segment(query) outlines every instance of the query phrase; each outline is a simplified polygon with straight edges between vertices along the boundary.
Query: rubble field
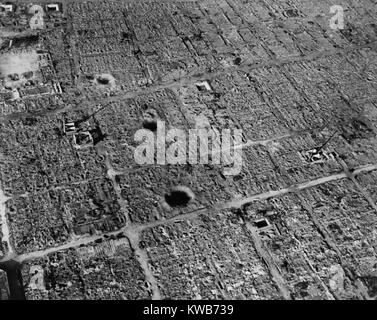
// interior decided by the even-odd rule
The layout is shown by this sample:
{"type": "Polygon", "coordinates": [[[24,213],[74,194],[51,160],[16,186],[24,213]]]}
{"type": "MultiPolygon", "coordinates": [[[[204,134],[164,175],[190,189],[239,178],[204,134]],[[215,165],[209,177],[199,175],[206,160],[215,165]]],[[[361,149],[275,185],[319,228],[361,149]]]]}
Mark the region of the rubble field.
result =
{"type": "MultiPolygon", "coordinates": [[[[0,0],[0,299],[115,299],[130,299],[375,300],[377,296],[377,53],[376,0],[155,0],[59,0],[55,2],[48,0],[0,0]],[[229,163],[215,162],[211,152],[208,163],[161,163],[158,153],[152,155],[150,163],[142,164],[134,159],[141,142],[134,138],[140,130],[153,139],[158,150],[167,141],[161,134],[161,122],[166,132],[177,128],[185,138],[195,129],[241,132],[242,166],[239,173],[228,175],[229,163]],[[343,14],[334,25],[335,14],[343,14]]],[[[195,150],[178,148],[175,152],[189,158],[195,150]]],[[[215,137],[208,146],[215,147],[215,137]]]]}

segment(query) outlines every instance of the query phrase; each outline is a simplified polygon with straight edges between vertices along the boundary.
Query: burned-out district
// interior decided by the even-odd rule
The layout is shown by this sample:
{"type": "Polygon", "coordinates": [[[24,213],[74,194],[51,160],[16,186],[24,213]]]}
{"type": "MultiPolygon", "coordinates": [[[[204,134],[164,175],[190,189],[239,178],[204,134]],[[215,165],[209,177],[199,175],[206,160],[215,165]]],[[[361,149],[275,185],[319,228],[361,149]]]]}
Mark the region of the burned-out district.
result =
{"type": "MultiPolygon", "coordinates": [[[[164,0],[0,0],[0,300],[375,300],[377,296],[377,5],[374,0],[164,0]]],[[[145,305],[151,315],[156,310],[171,316],[180,314],[178,307],[154,305],[149,301],[145,305]]]]}

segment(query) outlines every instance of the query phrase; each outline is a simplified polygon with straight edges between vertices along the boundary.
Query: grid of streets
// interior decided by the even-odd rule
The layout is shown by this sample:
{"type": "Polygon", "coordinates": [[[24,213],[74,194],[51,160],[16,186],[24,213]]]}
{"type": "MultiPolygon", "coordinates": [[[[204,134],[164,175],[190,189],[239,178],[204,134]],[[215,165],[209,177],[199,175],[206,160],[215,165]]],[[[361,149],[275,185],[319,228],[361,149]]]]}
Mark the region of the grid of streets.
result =
{"type": "Polygon", "coordinates": [[[375,21],[377,6],[375,0],[220,0],[180,1],[166,0],[18,1],[1,4],[0,0],[0,298],[55,299],[375,299],[377,295],[377,29],[375,21]],[[221,164],[175,165],[138,165],[134,159],[134,133],[141,128],[153,130],[150,117],[165,123],[167,128],[178,128],[188,132],[204,119],[209,127],[243,131],[243,168],[236,176],[225,175],[226,166],[221,164]],[[344,10],[344,29],[337,30],[330,27],[332,5],[341,5],[344,10]],[[43,9],[43,28],[31,28],[30,20],[37,14],[32,4],[43,9]],[[15,283],[18,275],[22,276],[22,285],[15,283]]]}

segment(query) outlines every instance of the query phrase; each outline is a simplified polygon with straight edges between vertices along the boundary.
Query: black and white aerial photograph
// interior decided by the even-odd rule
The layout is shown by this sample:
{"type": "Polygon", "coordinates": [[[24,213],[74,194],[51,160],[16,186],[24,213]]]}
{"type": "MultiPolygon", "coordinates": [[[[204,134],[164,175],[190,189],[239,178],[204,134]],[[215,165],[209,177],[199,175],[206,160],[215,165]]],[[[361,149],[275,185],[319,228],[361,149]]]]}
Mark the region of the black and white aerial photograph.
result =
{"type": "Polygon", "coordinates": [[[373,0],[59,0],[0,0],[0,300],[141,300],[140,315],[176,317],[182,315],[233,315],[238,300],[377,300],[377,1],[373,0]],[[185,306],[174,307],[171,301],[185,301],[185,306]]]}

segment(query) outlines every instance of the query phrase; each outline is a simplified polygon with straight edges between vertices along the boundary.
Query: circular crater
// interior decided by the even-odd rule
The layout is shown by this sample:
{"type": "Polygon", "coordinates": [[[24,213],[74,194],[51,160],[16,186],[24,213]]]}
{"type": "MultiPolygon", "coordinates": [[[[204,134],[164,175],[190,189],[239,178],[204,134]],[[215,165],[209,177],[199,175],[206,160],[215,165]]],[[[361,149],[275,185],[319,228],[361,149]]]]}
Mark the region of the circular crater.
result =
{"type": "Polygon", "coordinates": [[[158,115],[156,110],[152,109],[148,109],[144,112],[143,117],[143,128],[154,132],[157,131],[157,127],[158,115]]]}
{"type": "Polygon", "coordinates": [[[95,83],[98,87],[107,88],[115,88],[115,79],[112,75],[108,74],[99,74],[95,75],[89,75],[88,74],[87,79],[90,80],[95,83]]]}
{"type": "Polygon", "coordinates": [[[109,78],[100,76],[101,77],[99,77],[96,79],[98,84],[104,85],[108,85],[110,83],[110,79],[109,78]]]}
{"type": "Polygon", "coordinates": [[[165,200],[168,205],[173,208],[180,207],[184,207],[194,200],[195,196],[193,192],[187,187],[183,186],[178,186],[171,189],[170,193],[166,194],[165,196],[165,200]]]}

